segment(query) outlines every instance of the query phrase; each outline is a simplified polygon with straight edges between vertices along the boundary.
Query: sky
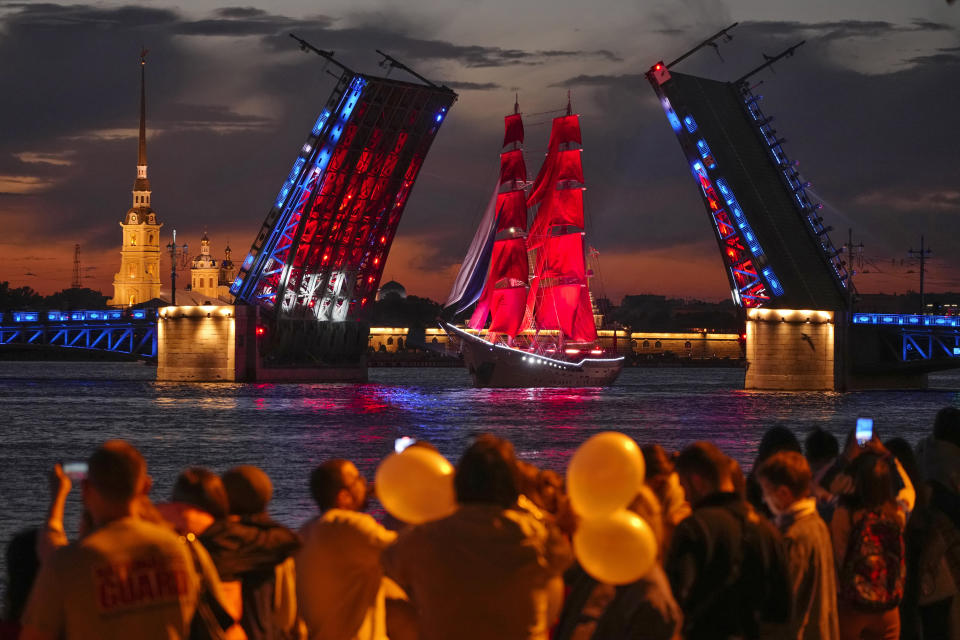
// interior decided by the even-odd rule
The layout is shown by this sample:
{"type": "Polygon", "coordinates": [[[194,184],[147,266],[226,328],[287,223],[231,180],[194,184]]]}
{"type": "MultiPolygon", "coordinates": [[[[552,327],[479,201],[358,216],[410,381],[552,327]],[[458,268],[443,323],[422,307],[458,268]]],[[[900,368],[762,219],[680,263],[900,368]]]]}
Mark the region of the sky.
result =
{"type": "Polygon", "coordinates": [[[49,293],[71,286],[75,245],[79,243],[84,285],[108,293],[120,260],[120,221],[129,207],[136,170],[140,48],[149,48],[147,72],[149,178],[165,245],[172,230],[198,254],[200,236],[207,230],[217,257],[229,241],[236,260],[244,257],[334,83],[321,58],[302,53],[286,35],[292,31],[361,72],[383,74],[375,48],[385,50],[429,78],[444,82],[460,94],[427,157],[401,222],[383,274],[414,294],[444,300],[496,180],[503,121],[518,94],[527,129],[527,169],[536,171],[545,149],[550,115],[537,115],[566,106],[567,90],[582,120],[588,241],[600,254],[596,292],[617,301],[625,294],[650,293],[715,301],[730,297],[710,223],[674,135],[643,74],[657,60],[670,60],[723,27],[740,22],[718,52],[702,49],[675,70],[730,81],[791,44],[806,41],[793,57],[758,75],[764,108],[786,140],[785,147],[822,203],[835,245],[845,243],[848,227],[864,248],[855,286],[863,292],[901,292],[919,287],[918,267],[907,251],[919,248],[921,234],[931,249],[926,291],[960,291],[960,4],[939,0],[804,1],[756,0],[404,0],[277,1],[235,5],[206,2],[60,3],[0,2],[0,281],[49,293]]]}

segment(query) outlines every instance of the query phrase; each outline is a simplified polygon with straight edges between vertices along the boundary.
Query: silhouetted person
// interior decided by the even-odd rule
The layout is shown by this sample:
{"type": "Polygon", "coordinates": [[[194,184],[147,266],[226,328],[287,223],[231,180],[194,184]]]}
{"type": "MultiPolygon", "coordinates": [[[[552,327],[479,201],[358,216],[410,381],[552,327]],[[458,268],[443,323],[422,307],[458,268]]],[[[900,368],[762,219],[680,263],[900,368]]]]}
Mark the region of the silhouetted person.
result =
{"type": "Polygon", "coordinates": [[[760,513],[767,517],[773,516],[764,502],[761,489],[755,475],[758,468],[767,458],[780,451],[793,451],[801,453],[801,447],[799,441],[790,429],[781,425],[777,425],[770,428],[764,433],[758,446],[758,450],[749,475],[746,480],[746,497],[749,503],[760,513]]]}
{"type": "Polygon", "coordinates": [[[266,473],[254,466],[238,466],[223,474],[222,479],[229,503],[230,515],[213,523],[198,537],[211,556],[224,583],[240,581],[242,597],[241,625],[249,640],[273,640],[282,638],[294,627],[296,619],[295,577],[293,555],[300,547],[299,537],[292,531],[272,520],[266,511],[273,493],[272,483],[266,473]]]}
{"type": "Polygon", "coordinates": [[[104,444],[90,456],[88,474],[83,483],[83,501],[95,527],[86,537],[59,549],[42,566],[23,617],[23,640],[126,638],[168,640],[185,637],[197,603],[199,580],[189,548],[169,529],[137,518],[137,502],[147,494],[150,484],[144,459],[136,449],[126,442],[115,440],[104,444]]]}
{"type": "Polygon", "coordinates": [[[854,464],[854,491],[842,497],[830,525],[838,574],[838,596],[841,638],[853,640],[866,636],[895,640],[900,634],[899,606],[903,596],[906,575],[904,537],[906,515],[897,502],[894,481],[893,458],[869,451],[859,455],[854,464]]]}
{"type": "Polygon", "coordinates": [[[6,590],[3,616],[0,620],[0,640],[16,640],[19,636],[21,629],[20,619],[39,569],[39,560],[36,552],[38,532],[35,528],[16,533],[9,543],[6,550],[6,590]]]}
{"type": "Polygon", "coordinates": [[[832,544],[829,530],[817,512],[815,499],[810,496],[811,472],[808,462],[801,454],[791,451],[783,451],[770,456],[757,471],[757,477],[763,491],[764,500],[774,515],[776,524],[783,536],[793,606],[790,619],[784,631],[784,637],[799,640],[835,640],[839,635],[835,570],[832,544]]]}
{"type": "Polygon", "coordinates": [[[155,505],[161,514],[181,534],[191,533],[198,535],[204,532],[214,521],[226,518],[229,513],[229,503],[226,490],[220,477],[210,470],[200,467],[190,467],[181,472],[175,481],[171,494],[171,501],[155,505]]]}
{"type": "Polygon", "coordinates": [[[301,616],[307,624],[310,638],[320,640],[387,640],[386,593],[381,565],[381,551],[396,539],[397,534],[384,528],[369,514],[363,513],[367,505],[367,482],[352,462],[338,458],[322,463],[310,476],[310,492],[320,511],[320,515],[306,523],[301,530],[303,546],[296,559],[297,573],[297,590],[301,616]]]}
{"type": "Polygon", "coordinates": [[[668,549],[674,528],[691,513],[691,508],[681,485],[673,464],[666,452],[660,445],[653,444],[642,447],[646,470],[645,482],[655,494],[661,505],[663,528],[663,534],[661,538],[661,549],[668,549]]]}
{"type": "MultiPolygon", "coordinates": [[[[585,638],[592,640],[620,640],[626,638],[642,638],[646,640],[679,640],[682,626],[682,613],[673,595],[659,556],[652,569],[641,579],[627,585],[615,586],[601,583],[588,575],[579,564],[575,564],[564,576],[568,587],[566,600],[553,636],[553,640],[575,640],[585,638]]],[[[659,500],[649,486],[643,486],[628,508],[642,517],[649,525],[659,543],[662,537],[663,521],[659,500]]]]}
{"type": "Polygon", "coordinates": [[[787,621],[790,608],[789,589],[780,535],[771,524],[752,510],[750,506],[737,492],[733,481],[731,460],[710,443],[698,441],[682,450],[675,463],[680,480],[693,507],[692,515],[680,523],[675,530],[665,565],[673,592],[684,613],[684,637],[689,639],[758,638],[766,624],[779,624],[787,621]]]}
{"type": "Polygon", "coordinates": [[[911,579],[916,582],[918,611],[924,638],[960,638],[960,408],[947,407],[940,410],[936,416],[932,434],[920,442],[917,448],[918,466],[924,481],[920,491],[919,507],[908,525],[908,538],[911,556],[917,560],[911,568],[911,579]]]}
{"type": "Polygon", "coordinates": [[[804,442],[804,454],[811,469],[811,494],[816,499],[818,512],[825,522],[829,523],[836,505],[834,496],[821,485],[821,481],[830,468],[834,465],[839,455],[839,442],[835,436],[821,428],[817,427],[808,434],[804,442]]]}
{"type": "Polygon", "coordinates": [[[456,467],[454,486],[459,509],[447,518],[415,526],[401,533],[396,543],[383,552],[385,572],[407,591],[419,614],[421,639],[425,640],[490,638],[547,640],[548,634],[548,587],[572,561],[569,544],[550,519],[517,507],[519,479],[513,447],[508,441],[483,434],[466,450],[456,467]]]}

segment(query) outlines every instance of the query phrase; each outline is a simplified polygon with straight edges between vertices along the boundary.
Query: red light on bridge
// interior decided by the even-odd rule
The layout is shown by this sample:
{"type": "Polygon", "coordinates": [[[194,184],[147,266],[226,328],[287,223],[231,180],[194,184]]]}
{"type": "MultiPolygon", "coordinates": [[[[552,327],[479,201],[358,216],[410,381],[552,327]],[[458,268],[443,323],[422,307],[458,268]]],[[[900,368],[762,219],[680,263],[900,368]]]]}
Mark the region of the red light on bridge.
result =
{"type": "Polygon", "coordinates": [[[381,236],[380,240],[382,244],[385,244],[386,242],[386,236],[381,236]]]}
{"type": "Polygon", "coordinates": [[[261,326],[257,326],[255,330],[256,336],[260,337],[261,336],[265,335],[266,331],[265,327],[261,326]]]}
{"type": "Polygon", "coordinates": [[[374,265],[378,265],[379,263],[379,258],[374,258],[373,263],[374,265]]]}

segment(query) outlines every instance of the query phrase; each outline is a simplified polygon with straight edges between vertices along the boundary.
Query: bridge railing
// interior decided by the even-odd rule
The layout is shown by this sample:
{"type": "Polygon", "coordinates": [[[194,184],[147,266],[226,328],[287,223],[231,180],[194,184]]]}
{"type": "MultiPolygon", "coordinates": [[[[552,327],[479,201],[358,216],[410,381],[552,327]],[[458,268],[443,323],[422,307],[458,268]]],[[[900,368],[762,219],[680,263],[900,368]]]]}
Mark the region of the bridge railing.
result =
{"type": "Polygon", "coordinates": [[[904,314],[854,313],[852,319],[853,325],[893,325],[913,327],[960,327],[960,316],[947,316],[904,314]]]}

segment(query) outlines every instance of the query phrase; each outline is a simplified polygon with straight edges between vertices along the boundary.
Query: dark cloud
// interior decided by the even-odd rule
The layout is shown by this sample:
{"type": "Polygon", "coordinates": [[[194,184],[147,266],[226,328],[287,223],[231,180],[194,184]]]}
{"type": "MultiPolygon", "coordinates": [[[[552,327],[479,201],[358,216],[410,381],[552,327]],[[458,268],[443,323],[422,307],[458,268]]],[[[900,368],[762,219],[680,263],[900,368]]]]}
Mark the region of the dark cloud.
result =
{"type": "MultiPolygon", "coordinates": [[[[321,49],[339,51],[358,50],[361,43],[371,43],[370,49],[379,48],[406,60],[423,61],[454,61],[468,68],[489,68],[519,65],[539,65],[550,59],[600,58],[611,61],[620,60],[610,50],[530,50],[454,43],[442,40],[420,38],[379,26],[360,26],[340,28],[331,28],[321,25],[308,25],[298,23],[296,34],[321,49]]],[[[265,39],[276,50],[285,50],[289,48],[287,33],[278,33],[265,39]]]]}
{"type": "Polygon", "coordinates": [[[223,17],[232,18],[252,18],[267,15],[267,12],[261,9],[250,7],[226,7],[218,9],[215,13],[223,17]]]}
{"type": "Polygon", "coordinates": [[[649,88],[645,75],[639,74],[595,75],[581,75],[583,74],[566,79],[563,81],[554,83],[548,86],[553,87],[584,86],[591,87],[621,87],[628,89],[649,88]]]}
{"type": "Polygon", "coordinates": [[[439,84],[444,85],[452,89],[470,91],[485,91],[501,89],[503,88],[500,84],[489,82],[480,83],[476,82],[458,81],[449,81],[440,81],[436,83],[439,84]]]}
{"type": "Polygon", "coordinates": [[[960,46],[955,47],[938,48],[935,53],[912,57],[904,61],[908,64],[915,65],[929,64],[934,65],[948,65],[960,63],[960,46]]]}
{"type": "Polygon", "coordinates": [[[951,31],[955,29],[950,25],[919,19],[915,19],[906,25],[877,20],[851,20],[814,22],[808,23],[796,21],[768,21],[760,22],[746,21],[733,31],[735,35],[754,28],[760,29],[768,37],[791,35],[799,38],[811,36],[823,41],[833,41],[854,38],[866,38],[877,39],[900,33],[943,31],[951,31]]]}

